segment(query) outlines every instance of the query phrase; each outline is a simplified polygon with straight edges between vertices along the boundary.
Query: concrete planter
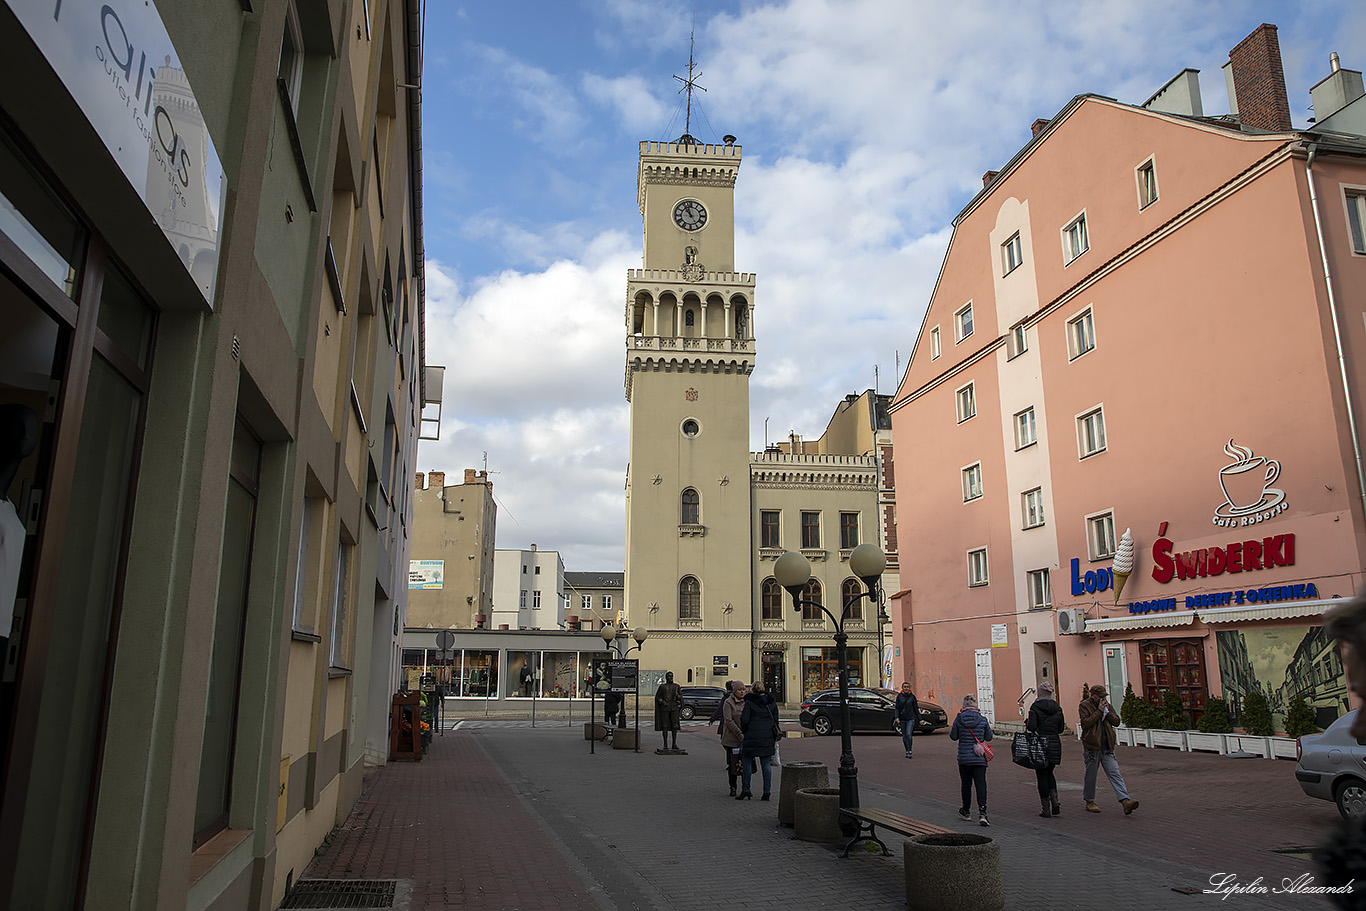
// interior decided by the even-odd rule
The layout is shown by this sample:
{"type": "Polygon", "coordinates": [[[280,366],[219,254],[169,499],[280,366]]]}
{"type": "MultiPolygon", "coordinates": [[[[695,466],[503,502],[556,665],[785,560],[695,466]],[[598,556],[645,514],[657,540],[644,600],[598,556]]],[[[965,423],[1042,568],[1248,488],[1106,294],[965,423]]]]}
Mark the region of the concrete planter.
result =
{"type": "MultiPolygon", "coordinates": [[[[1131,728],[1120,726],[1116,732],[1119,744],[1129,746],[1135,746],[1135,730],[1131,728]]],[[[1078,739],[1080,739],[1080,727],[1078,724],[1078,739]]]]}
{"type": "Polygon", "coordinates": [[[600,722],[592,724],[584,723],[583,727],[585,740],[605,740],[608,732],[608,728],[606,724],[600,722]]]}
{"type": "Polygon", "coordinates": [[[826,787],[800,789],[795,792],[794,809],[794,825],[796,837],[801,840],[826,843],[841,841],[844,837],[839,824],[839,789],[826,787]]]}
{"type": "Polygon", "coordinates": [[[1194,731],[1187,731],[1186,735],[1189,751],[1201,751],[1214,752],[1222,754],[1227,751],[1224,735],[1217,733],[1205,733],[1194,731]]]}
{"type": "Polygon", "coordinates": [[[1240,752],[1249,753],[1264,757],[1272,756],[1270,746],[1268,742],[1269,738],[1262,736],[1229,734],[1225,736],[1228,747],[1229,753],[1240,752]]]}
{"type": "Polygon", "coordinates": [[[612,745],[614,749],[636,750],[638,742],[638,730],[634,728],[616,728],[612,738],[612,745]]]}
{"type": "Polygon", "coordinates": [[[1297,739],[1285,737],[1270,737],[1271,752],[1266,758],[1297,760],[1297,739]]]}
{"type": "Polygon", "coordinates": [[[967,833],[947,833],[917,836],[904,843],[904,866],[907,904],[912,911],[999,911],[1005,906],[999,845],[990,837],[967,833]]]}
{"type": "Polygon", "coordinates": [[[777,813],[779,823],[789,827],[794,826],[795,798],[797,790],[829,787],[829,774],[827,766],[820,762],[808,761],[795,761],[782,764],[780,768],[779,792],[777,813]]]}

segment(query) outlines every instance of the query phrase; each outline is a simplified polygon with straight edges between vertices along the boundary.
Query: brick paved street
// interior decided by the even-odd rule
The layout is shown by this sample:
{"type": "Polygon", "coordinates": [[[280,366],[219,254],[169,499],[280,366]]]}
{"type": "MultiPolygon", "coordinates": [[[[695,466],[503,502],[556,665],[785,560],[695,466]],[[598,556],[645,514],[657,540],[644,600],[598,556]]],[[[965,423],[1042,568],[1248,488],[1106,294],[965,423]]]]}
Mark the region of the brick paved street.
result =
{"type": "MultiPolygon", "coordinates": [[[[904,908],[901,838],[889,838],[893,858],[867,853],[841,860],[833,848],[798,841],[776,822],[776,802],[729,800],[720,749],[712,729],[691,725],[679,739],[688,756],[655,756],[656,736],[647,727],[640,754],[598,746],[593,756],[579,726],[476,720],[437,739],[424,763],[394,763],[367,776],[364,799],[304,875],[308,878],[394,878],[411,882],[413,909],[486,908],[718,909],[736,905],[791,908],[904,908]],[[758,892],[737,893],[737,883],[768,883],[758,892]]],[[[1120,765],[1141,809],[1125,818],[1103,780],[1098,789],[1102,815],[1082,812],[1080,745],[1068,740],[1059,774],[1064,816],[1041,820],[1032,773],[1008,763],[1009,736],[1001,736],[989,777],[992,828],[981,829],[957,819],[958,781],[951,743],[942,731],[916,740],[916,759],[906,760],[896,736],[860,735],[854,738],[862,801],[952,828],[989,834],[1001,844],[1008,909],[1328,908],[1325,899],[1300,895],[1203,895],[1175,891],[1206,888],[1211,872],[1235,873],[1244,884],[1262,876],[1267,885],[1311,871],[1308,860],[1275,852],[1316,844],[1337,819],[1334,806],[1301,795],[1290,763],[1121,747],[1120,765]]],[[[782,759],[825,761],[835,783],[839,737],[784,739],[782,759]]]]}

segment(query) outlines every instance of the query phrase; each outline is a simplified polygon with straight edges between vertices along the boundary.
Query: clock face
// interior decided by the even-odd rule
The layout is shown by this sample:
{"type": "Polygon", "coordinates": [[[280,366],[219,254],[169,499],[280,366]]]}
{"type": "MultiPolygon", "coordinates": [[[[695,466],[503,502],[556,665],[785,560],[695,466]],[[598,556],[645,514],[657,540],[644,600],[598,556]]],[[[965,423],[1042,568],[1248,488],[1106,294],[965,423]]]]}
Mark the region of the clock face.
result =
{"type": "Polygon", "coordinates": [[[704,206],[698,200],[681,200],[673,209],[673,218],[677,226],[688,231],[697,231],[705,226],[708,215],[704,206]]]}

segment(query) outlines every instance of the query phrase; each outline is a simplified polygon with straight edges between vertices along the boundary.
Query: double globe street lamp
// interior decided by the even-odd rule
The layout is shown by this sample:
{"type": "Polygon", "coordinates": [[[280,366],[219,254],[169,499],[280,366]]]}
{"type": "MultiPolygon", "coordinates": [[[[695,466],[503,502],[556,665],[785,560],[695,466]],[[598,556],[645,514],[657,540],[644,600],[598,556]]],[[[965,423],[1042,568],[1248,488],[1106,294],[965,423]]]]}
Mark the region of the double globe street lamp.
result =
{"type": "MultiPolygon", "coordinates": [[[[633,646],[628,646],[624,629],[609,623],[603,625],[600,635],[609,651],[617,660],[622,660],[633,651],[643,650],[643,643],[648,636],[648,631],[643,625],[632,630],[631,636],[637,644],[633,646]]],[[[634,679],[635,693],[635,752],[640,752],[639,739],[639,677],[638,668],[634,679]]],[[[623,707],[619,714],[618,729],[625,729],[625,712],[623,707]]]]}
{"type": "MultiPolygon", "coordinates": [[[[837,647],[842,750],[839,763],[840,807],[852,809],[859,807],[857,772],[851,746],[851,725],[848,695],[847,633],[844,628],[852,608],[865,597],[877,605],[877,586],[886,564],[885,553],[873,543],[863,543],[854,548],[849,557],[850,570],[866,585],[867,591],[853,596],[843,603],[840,617],[836,617],[819,602],[801,597],[811,577],[810,563],[801,553],[789,551],[780,556],[774,566],[774,578],[792,597],[795,610],[800,613],[804,606],[817,608],[837,626],[834,638],[837,647]]],[[[847,834],[851,831],[853,821],[841,816],[840,825],[847,834]]]]}

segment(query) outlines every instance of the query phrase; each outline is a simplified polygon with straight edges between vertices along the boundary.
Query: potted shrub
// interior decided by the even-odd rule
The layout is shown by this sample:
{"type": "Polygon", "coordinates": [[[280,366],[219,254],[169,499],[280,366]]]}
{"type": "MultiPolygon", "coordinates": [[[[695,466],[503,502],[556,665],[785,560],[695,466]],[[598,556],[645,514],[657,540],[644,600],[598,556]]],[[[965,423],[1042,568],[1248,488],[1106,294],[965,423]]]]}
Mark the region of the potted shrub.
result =
{"type": "Polygon", "coordinates": [[[1228,750],[1223,735],[1233,731],[1228,714],[1227,704],[1223,698],[1214,697],[1207,700],[1204,713],[1196,724],[1196,730],[1188,732],[1187,737],[1188,745],[1191,750],[1202,750],[1223,753],[1228,750]]]}
{"type": "Polygon", "coordinates": [[[1230,752],[1243,752],[1266,756],[1271,754],[1272,747],[1269,736],[1275,732],[1268,700],[1260,691],[1254,690],[1245,697],[1240,718],[1241,726],[1247,735],[1232,734],[1226,737],[1230,752]]]}

